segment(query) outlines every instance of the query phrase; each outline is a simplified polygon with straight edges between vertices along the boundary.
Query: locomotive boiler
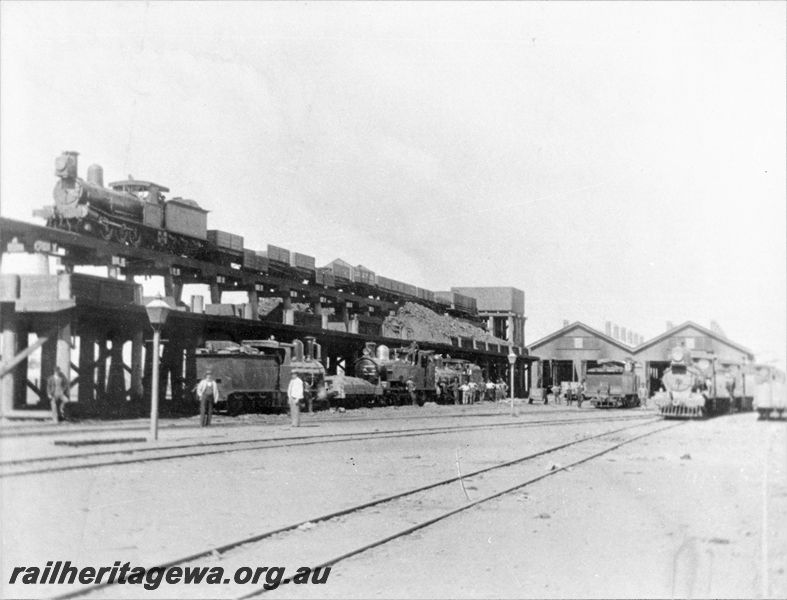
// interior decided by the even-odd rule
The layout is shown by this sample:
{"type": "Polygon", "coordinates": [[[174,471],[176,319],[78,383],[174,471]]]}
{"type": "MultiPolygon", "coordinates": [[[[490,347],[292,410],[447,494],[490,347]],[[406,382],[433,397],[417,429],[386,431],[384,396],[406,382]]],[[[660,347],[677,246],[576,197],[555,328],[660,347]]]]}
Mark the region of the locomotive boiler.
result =
{"type": "Polygon", "coordinates": [[[735,389],[735,379],[728,366],[721,365],[713,355],[705,353],[692,354],[688,349],[681,346],[672,349],[670,353],[670,364],[662,378],[663,389],[654,395],[654,402],[662,415],[668,418],[698,418],[728,413],[734,408],[736,396],[741,393],[735,389]]]}

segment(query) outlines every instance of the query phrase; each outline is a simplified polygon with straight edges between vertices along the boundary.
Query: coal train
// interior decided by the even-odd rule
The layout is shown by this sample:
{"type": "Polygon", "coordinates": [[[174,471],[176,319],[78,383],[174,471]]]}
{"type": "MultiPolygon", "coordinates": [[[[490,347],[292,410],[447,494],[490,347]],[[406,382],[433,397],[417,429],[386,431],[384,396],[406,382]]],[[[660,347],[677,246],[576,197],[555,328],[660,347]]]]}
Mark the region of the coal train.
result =
{"type": "Polygon", "coordinates": [[[730,363],[723,363],[709,353],[697,351],[693,352],[681,345],[670,350],[670,364],[662,378],[662,389],[653,396],[653,400],[661,415],[667,418],[700,418],[730,413],[739,410],[751,410],[752,402],[753,386],[746,376],[741,365],[730,363]]]}
{"type": "Polygon", "coordinates": [[[264,252],[244,247],[244,237],[233,233],[207,229],[207,211],[194,200],[177,197],[167,200],[165,196],[170,190],[162,185],[132,178],[103,185],[103,169],[97,165],[88,166],[86,180],[78,176],[78,152],[63,152],[55,161],[55,174],[58,179],[53,192],[54,205],[34,211],[35,215],[46,219],[47,226],[87,235],[133,247],[143,247],[227,266],[237,265],[245,271],[289,277],[330,288],[352,287],[360,294],[384,295],[399,300],[420,302],[438,308],[450,309],[471,317],[477,314],[476,299],[453,291],[435,292],[379,275],[361,265],[354,266],[339,259],[318,268],[314,257],[269,244],[264,252]]]}

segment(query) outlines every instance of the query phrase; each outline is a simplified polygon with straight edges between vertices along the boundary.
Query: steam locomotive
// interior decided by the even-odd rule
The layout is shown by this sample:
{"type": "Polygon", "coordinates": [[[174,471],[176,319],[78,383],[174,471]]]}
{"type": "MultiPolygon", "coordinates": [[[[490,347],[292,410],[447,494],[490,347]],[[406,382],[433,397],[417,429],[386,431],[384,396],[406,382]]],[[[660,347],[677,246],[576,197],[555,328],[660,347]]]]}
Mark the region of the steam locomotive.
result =
{"type": "Polygon", "coordinates": [[[78,176],[78,152],[64,152],[55,160],[55,174],[59,179],[53,191],[54,205],[35,212],[37,216],[46,217],[48,226],[89,235],[135,247],[145,246],[197,258],[214,258],[217,247],[208,240],[207,227],[207,212],[193,200],[178,198],[166,200],[164,195],[170,189],[156,183],[132,179],[110,183],[108,188],[103,186],[103,169],[97,165],[89,166],[86,181],[78,176]]]}
{"type": "Polygon", "coordinates": [[[229,266],[235,264],[247,271],[287,276],[332,288],[355,286],[359,293],[392,296],[397,299],[419,302],[441,309],[450,309],[468,316],[477,315],[476,299],[456,292],[436,292],[384,277],[360,265],[353,266],[339,259],[317,269],[314,257],[269,244],[264,252],[245,248],[242,236],[223,231],[207,229],[207,212],[196,201],[177,197],[167,200],[165,196],[170,190],[163,185],[131,178],[104,186],[102,168],[98,165],[89,165],[85,180],[78,176],[78,152],[66,151],[55,160],[55,174],[58,179],[53,192],[54,205],[33,211],[34,215],[46,219],[47,226],[74,232],[133,247],[143,247],[229,266]]]}
{"type": "Polygon", "coordinates": [[[305,338],[306,346],[299,339],[289,344],[272,340],[243,340],[241,344],[225,341],[208,341],[196,354],[197,375],[201,380],[209,370],[219,386],[221,397],[215,408],[233,414],[244,412],[280,412],[287,409],[288,403],[286,392],[292,372],[298,373],[304,383],[305,403],[310,410],[326,401],[325,388],[325,369],[320,361],[321,348],[311,336],[305,338]]]}
{"type": "Polygon", "coordinates": [[[711,354],[698,352],[692,353],[681,345],[672,349],[670,353],[670,364],[662,378],[663,389],[654,395],[654,402],[662,415],[668,418],[699,418],[732,412],[737,408],[745,407],[744,384],[739,384],[743,379],[740,369],[735,365],[724,365],[711,354]]]}
{"type": "Polygon", "coordinates": [[[407,347],[391,350],[385,345],[376,346],[372,341],[365,345],[363,356],[355,362],[355,374],[357,379],[368,382],[378,389],[377,393],[385,404],[410,404],[422,406],[425,402],[454,403],[453,390],[463,384],[473,382],[477,384],[477,391],[483,389],[483,379],[481,367],[467,360],[446,358],[430,350],[421,350],[415,342],[407,347]]]}
{"type": "Polygon", "coordinates": [[[626,408],[640,405],[640,401],[638,396],[639,378],[634,371],[632,361],[615,361],[602,361],[598,367],[590,368],[587,371],[583,396],[580,400],[589,399],[591,403],[598,408],[626,408]]]}
{"type": "Polygon", "coordinates": [[[367,342],[363,351],[363,356],[356,361],[354,368],[356,377],[381,388],[382,394],[387,404],[399,404],[408,403],[421,406],[427,401],[436,401],[435,377],[436,364],[434,351],[420,350],[415,342],[406,348],[396,349],[392,352],[386,345],[377,346],[374,342],[367,342]]]}

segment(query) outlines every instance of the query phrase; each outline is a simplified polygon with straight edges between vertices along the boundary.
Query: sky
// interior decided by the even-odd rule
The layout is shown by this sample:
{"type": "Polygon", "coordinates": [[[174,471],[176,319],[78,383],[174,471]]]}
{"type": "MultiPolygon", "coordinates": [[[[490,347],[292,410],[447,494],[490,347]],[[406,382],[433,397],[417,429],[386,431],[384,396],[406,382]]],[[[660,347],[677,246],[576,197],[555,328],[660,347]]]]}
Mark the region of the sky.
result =
{"type": "Polygon", "coordinates": [[[160,183],[209,210],[209,227],[242,234],[248,248],[264,249],[268,243],[315,256],[319,267],[338,257],[383,275],[436,291],[455,286],[512,286],[525,290],[528,345],[575,319],[602,330],[609,320],[650,338],[665,331],[667,322],[719,323],[729,338],[784,367],[787,353],[786,3],[780,2],[422,2],[269,2],[4,2],[0,4],[0,209],[3,216],[35,222],[31,211],[51,203],[55,158],[63,149],[80,151],[80,175],[94,162],[103,165],[106,182],[134,177],[160,183]]]}

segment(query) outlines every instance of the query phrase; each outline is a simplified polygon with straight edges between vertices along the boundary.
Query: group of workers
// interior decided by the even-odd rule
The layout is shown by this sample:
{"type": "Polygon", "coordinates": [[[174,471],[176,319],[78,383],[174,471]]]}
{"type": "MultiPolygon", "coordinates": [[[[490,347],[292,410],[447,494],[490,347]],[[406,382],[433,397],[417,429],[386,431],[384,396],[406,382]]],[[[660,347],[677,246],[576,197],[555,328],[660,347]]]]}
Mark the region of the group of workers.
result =
{"type": "MultiPolygon", "coordinates": [[[[206,427],[211,425],[214,404],[220,399],[219,387],[213,377],[211,370],[207,370],[204,376],[194,388],[195,395],[199,403],[200,427],[206,427]]],[[[65,375],[59,367],[55,367],[53,374],[47,380],[47,395],[50,401],[53,422],[62,422],[65,416],[64,409],[68,402],[69,382],[65,375]]],[[[293,372],[287,393],[293,427],[298,427],[300,423],[300,403],[304,396],[304,382],[297,373],[293,372]]]]}
{"type": "MultiPolygon", "coordinates": [[[[438,388],[438,394],[446,393],[453,397],[455,404],[472,404],[483,400],[490,401],[500,401],[508,398],[508,385],[501,379],[494,383],[491,379],[479,382],[469,381],[460,383],[458,378],[454,378],[448,384],[442,383],[443,389],[438,388]]],[[[210,426],[214,405],[220,398],[219,388],[209,369],[193,390],[199,403],[200,427],[210,426]]],[[[64,419],[64,406],[68,401],[69,382],[58,366],[47,381],[47,394],[50,400],[53,420],[58,423],[64,419]]],[[[300,404],[305,395],[305,385],[298,373],[292,372],[287,391],[292,427],[300,427],[300,404]]],[[[582,381],[577,389],[570,389],[563,393],[559,385],[544,389],[543,400],[547,404],[550,394],[554,402],[576,400],[580,405],[584,386],[582,381]]],[[[641,399],[647,400],[647,390],[643,386],[638,390],[641,399]]],[[[530,403],[532,404],[535,394],[531,394],[530,403]]]]}
{"type": "MultiPolygon", "coordinates": [[[[205,376],[197,385],[195,391],[199,401],[200,413],[200,423],[201,427],[210,426],[211,418],[214,403],[219,399],[219,390],[210,370],[206,370],[205,376]]],[[[305,393],[304,383],[297,372],[292,371],[287,393],[292,427],[300,427],[300,402],[304,399],[305,393]]]]}
{"type": "Polygon", "coordinates": [[[447,394],[454,399],[454,404],[472,404],[483,400],[490,401],[498,401],[508,397],[508,385],[500,379],[495,383],[491,379],[486,381],[477,382],[471,381],[460,383],[458,378],[454,378],[447,385],[443,383],[443,389],[438,389],[438,395],[447,394]]]}

